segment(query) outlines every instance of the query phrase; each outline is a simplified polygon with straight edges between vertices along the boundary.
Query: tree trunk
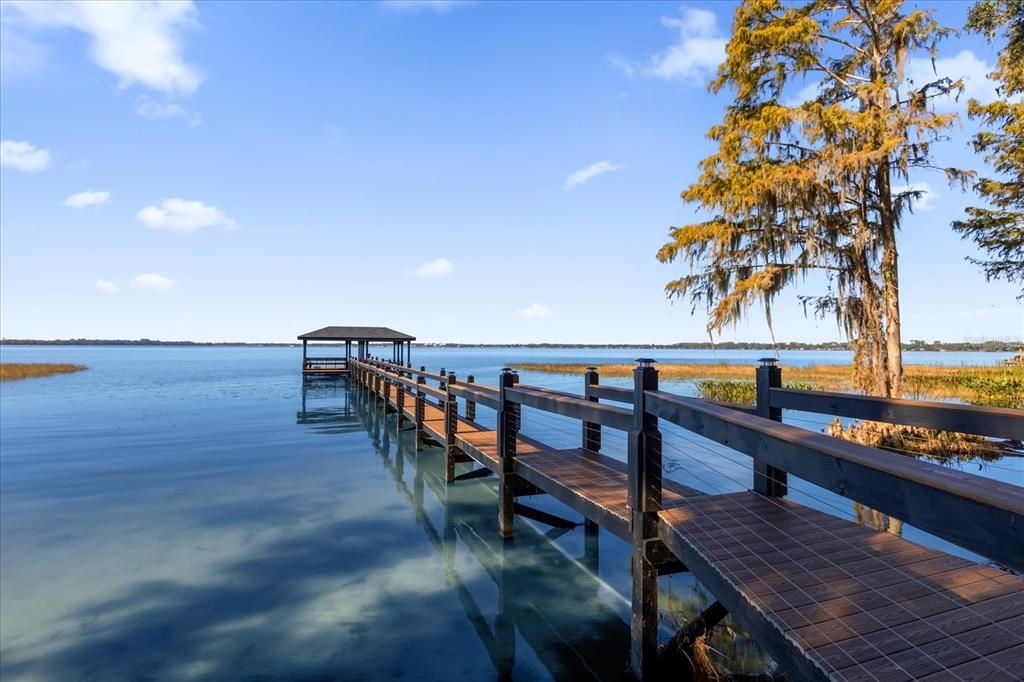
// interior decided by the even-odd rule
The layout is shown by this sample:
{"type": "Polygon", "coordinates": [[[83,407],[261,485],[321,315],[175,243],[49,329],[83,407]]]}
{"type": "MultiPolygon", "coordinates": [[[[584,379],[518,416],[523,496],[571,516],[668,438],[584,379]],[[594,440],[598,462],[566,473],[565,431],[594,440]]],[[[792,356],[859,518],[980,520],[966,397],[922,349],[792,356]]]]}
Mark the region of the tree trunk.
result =
{"type": "Polygon", "coordinates": [[[881,266],[885,319],[885,332],[888,396],[902,398],[902,380],[903,376],[899,295],[898,256],[896,241],[896,219],[893,211],[888,157],[884,162],[879,164],[876,174],[876,181],[879,198],[880,235],[883,251],[881,266]]]}

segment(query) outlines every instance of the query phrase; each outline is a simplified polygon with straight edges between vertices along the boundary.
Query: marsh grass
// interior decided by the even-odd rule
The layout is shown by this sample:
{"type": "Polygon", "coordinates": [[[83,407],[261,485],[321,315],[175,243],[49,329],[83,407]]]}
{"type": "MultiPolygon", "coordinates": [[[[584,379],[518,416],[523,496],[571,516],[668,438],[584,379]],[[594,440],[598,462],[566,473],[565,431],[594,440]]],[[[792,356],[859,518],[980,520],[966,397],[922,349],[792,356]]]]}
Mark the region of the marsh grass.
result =
{"type": "MultiPolygon", "coordinates": [[[[754,404],[756,400],[756,385],[754,381],[750,380],[720,379],[704,379],[695,382],[699,396],[704,399],[730,403],[745,404],[754,404]]],[[[803,390],[814,390],[818,387],[810,382],[785,382],[784,388],[803,390]]]]}
{"type": "Polygon", "coordinates": [[[54,363],[0,363],[0,381],[17,380],[38,377],[43,377],[60,374],[77,372],[87,369],[86,365],[54,363]]]}
{"type": "MultiPolygon", "coordinates": [[[[944,366],[915,364],[905,366],[906,397],[920,399],[940,398],[961,400],[968,403],[989,406],[1024,408],[1024,365],[944,366]]],[[[752,387],[756,369],[753,365],[724,363],[708,364],[698,363],[658,364],[659,374],[662,380],[719,381],[748,381],[752,387]]],[[[852,365],[811,365],[802,367],[786,365],[783,370],[783,376],[787,383],[804,384],[807,389],[833,391],[848,391],[852,389],[852,365]]],[[[580,364],[527,363],[518,365],[519,369],[564,374],[582,374],[587,366],[580,364]]],[[[631,377],[634,364],[607,364],[597,367],[603,377],[631,377]]],[[[742,392],[750,389],[738,387],[733,388],[709,389],[742,392]]],[[[749,401],[733,400],[729,402],[753,402],[749,401]]]]}

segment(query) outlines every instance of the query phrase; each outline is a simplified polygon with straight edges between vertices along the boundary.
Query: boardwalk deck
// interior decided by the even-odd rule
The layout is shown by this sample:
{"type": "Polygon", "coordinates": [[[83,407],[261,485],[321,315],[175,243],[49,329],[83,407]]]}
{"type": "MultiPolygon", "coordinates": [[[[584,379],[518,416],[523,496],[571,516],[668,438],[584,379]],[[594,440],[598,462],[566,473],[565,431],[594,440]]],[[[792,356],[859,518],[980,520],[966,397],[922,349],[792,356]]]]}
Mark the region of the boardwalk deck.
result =
{"type": "MultiPolygon", "coordinates": [[[[875,531],[786,500],[748,492],[688,498],[672,509],[661,512],[660,538],[687,564],[699,579],[724,585],[714,594],[734,612],[753,611],[805,657],[840,680],[913,680],[981,656],[1024,645],[1022,605],[1024,582],[1017,576],[921,546],[887,533],[875,531]],[[985,644],[970,643],[981,635],[985,644]]],[[[1005,665],[1004,680],[1024,678],[1023,658],[1005,665]]]]}
{"type": "MultiPolygon", "coordinates": [[[[926,547],[778,497],[753,492],[705,494],[659,477],[655,535],[715,596],[721,604],[750,630],[767,651],[799,679],[842,680],[979,679],[1024,680],[1024,578],[926,547]]],[[[619,537],[636,543],[628,464],[588,448],[558,449],[517,433],[511,471],[534,490],[548,494],[619,537]]],[[[453,444],[460,461],[473,461],[497,474],[503,462],[496,431],[457,415],[456,433],[448,440],[444,406],[421,398],[422,432],[437,444],[453,444]]],[[[515,393],[540,405],[549,399],[554,410],[586,420],[598,414],[573,395],[552,392],[548,398],[532,387],[515,393]]],[[[416,400],[407,392],[402,409],[403,417],[416,421],[416,400]]],[[[474,395],[492,401],[496,389],[476,385],[474,395]]],[[[616,425],[625,421],[621,408],[605,408],[616,425]]],[[[388,408],[399,409],[396,391],[386,389],[388,408]]],[[[378,376],[395,378],[391,372],[377,367],[378,376]]],[[[427,389],[435,398],[441,391],[427,389]]]]}

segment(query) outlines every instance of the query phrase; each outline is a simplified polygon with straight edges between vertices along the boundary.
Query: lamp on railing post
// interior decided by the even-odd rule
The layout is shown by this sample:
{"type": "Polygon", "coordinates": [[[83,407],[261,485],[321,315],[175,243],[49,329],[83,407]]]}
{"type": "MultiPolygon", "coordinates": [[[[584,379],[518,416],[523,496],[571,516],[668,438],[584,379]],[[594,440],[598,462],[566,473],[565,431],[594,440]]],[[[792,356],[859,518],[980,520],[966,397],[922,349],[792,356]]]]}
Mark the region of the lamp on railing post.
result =
{"type": "MultiPolygon", "coordinates": [[[[776,421],[781,421],[781,408],[771,407],[771,389],[782,387],[781,370],[775,358],[762,358],[758,361],[762,364],[756,369],[756,412],[758,416],[776,421]]],[[[783,470],[772,467],[754,456],[753,463],[753,492],[772,497],[781,497],[787,495],[787,473],[783,470]]]]}
{"type": "Polygon", "coordinates": [[[649,555],[649,545],[658,539],[658,513],[661,509],[662,487],[662,445],[657,416],[646,411],[646,392],[658,390],[658,374],[652,359],[640,358],[634,370],[634,422],[628,438],[628,499],[631,512],[630,522],[632,545],[632,606],[630,664],[633,675],[642,680],[653,679],[657,662],[659,621],[657,583],[658,570],[649,555]]]}
{"type": "Polygon", "coordinates": [[[503,539],[513,536],[514,522],[514,494],[512,482],[517,435],[519,423],[517,412],[517,405],[508,399],[507,390],[517,384],[518,376],[509,368],[503,368],[499,377],[499,406],[497,418],[497,438],[499,465],[499,528],[503,539]]]}

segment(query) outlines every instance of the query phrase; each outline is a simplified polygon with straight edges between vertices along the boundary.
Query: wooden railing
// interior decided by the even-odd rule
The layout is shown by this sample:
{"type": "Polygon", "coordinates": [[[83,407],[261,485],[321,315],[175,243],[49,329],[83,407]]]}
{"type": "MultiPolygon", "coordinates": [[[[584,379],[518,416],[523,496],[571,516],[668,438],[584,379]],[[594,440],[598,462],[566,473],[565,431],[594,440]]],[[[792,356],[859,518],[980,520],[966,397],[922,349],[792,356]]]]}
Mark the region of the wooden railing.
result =
{"type": "Polygon", "coordinates": [[[308,357],[304,359],[303,366],[304,369],[344,369],[348,367],[348,362],[347,358],[343,356],[339,357],[331,357],[320,356],[316,357],[308,357]]]}
{"type": "MultiPolygon", "coordinates": [[[[388,380],[431,401],[443,410],[462,397],[468,417],[474,418],[477,404],[498,412],[499,450],[512,459],[520,425],[518,410],[527,407],[578,420],[583,424],[582,447],[599,451],[601,427],[627,431],[638,455],[631,458],[630,478],[660,480],[660,442],[654,438],[658,420],[665,420],[753,458],[753,490],[769,496],[785,496],[789,474],[880,511],[1016,570],[1024,570],[1024,488],[881,449],[868,447],[780,422],[782,408],[1019,440],[1024,440],[1024,411],[781,388],[781,369],[768,359],[757,369],[758,399],[756,409],[730,405],[659,391],[652,361],[641,364],[648,387],[643,390],[599,385],[596,369],[587,370],[582,395],[518,384],[518,375],[509,370],[502,373],[499,388],[461,381],[449,372],[434,373],[372,359],[364,365],[386,374],[388,380]],[[643,426],[638,410],[656,420],[643,426]],[[602,404],[600,400],[631,404],[630,408],[602,404]],[[425,384],[427,380],[439,382],[437,388],[425,384]]],[[[642,505],[643,486],[631,482],[642,505]]]]}

